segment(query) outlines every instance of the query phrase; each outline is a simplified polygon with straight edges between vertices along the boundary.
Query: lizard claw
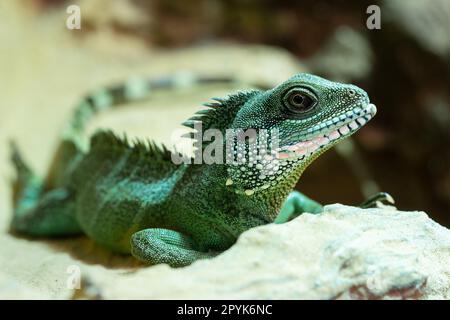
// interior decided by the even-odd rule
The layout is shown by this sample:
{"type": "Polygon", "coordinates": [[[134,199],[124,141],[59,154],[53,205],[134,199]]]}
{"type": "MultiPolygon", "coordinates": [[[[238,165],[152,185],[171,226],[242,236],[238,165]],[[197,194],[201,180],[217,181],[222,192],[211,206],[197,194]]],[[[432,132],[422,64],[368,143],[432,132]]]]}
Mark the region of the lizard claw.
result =
{"type": "Polygon", "coordinates": [[[389,194],[385,192],[380,192],[370,197],[359,206],[362,208],[369,208],[380,207],[386,204],[389,205],[394,205],[395,201],[393,197],[389,194]]]}

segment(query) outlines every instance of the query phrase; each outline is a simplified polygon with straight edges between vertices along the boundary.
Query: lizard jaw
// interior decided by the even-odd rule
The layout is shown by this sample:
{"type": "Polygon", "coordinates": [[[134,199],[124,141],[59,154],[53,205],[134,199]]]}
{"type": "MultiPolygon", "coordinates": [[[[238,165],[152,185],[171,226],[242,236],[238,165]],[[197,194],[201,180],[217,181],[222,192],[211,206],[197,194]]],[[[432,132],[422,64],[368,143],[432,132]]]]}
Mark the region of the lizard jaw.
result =
{"type": "Polygon", "coordinates": [[[377,110],[374,104],[368,103],[359,115],[355,118],[351,117],[351,116],[344,120],[344,124],[340,124],[327,132],[315,136],[309,139],[289,146],[283,147],[277,152],[277,158],[281,160],[284,159],[289,160],[296,159],[300,160],[310,156],[318,150],[321,149],[330,144],[334,144],[339,140],[341,140],[351,135],[367,123],[375,115],[377,110]]]}

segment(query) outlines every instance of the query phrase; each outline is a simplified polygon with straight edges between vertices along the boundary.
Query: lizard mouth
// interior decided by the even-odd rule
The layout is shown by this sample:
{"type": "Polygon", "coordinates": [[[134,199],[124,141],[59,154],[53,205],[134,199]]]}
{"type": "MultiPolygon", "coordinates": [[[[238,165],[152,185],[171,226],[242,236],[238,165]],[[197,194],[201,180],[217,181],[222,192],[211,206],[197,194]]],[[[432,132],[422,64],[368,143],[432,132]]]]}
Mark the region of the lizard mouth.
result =
{"type": "Polygon", "coordinates": [[[277,159],[302,159],[311,155],[321,149],[325,147],[349,136],[366,124],[375,115],[377,110],[374,104],[370,103],[363,107],[357,107],[341,116],[336,117],[331,120],[326,122],[327,126],[322,128],[312,129],[309,139],[300,141],[292,145],[281,147],[277,153],[277,159]]]}

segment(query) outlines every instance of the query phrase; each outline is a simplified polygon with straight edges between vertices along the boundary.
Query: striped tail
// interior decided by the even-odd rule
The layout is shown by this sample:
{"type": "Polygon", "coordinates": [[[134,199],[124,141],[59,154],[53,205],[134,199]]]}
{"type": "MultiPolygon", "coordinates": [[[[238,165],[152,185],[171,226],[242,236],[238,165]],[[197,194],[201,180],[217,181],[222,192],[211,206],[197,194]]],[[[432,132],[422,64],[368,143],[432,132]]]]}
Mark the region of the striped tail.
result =
{"type": "Polygon", "coordinates": [[[221,83],[232,83],[233,79],[226,77],[196,77],[192,74],[184,73],[171,76],[153,79],[141,79],[135,78],[130,80],[123,84],[107,88],[104,88],[86,96],[78,105],[68,126],[63,132],[63,141],[66,140],[72,141],[80,150],[85,150],[87,146],[82,137],[88,122],[98,113],[105,110],[129,103],[146,99],[155,90],[173,89],[187,87],[204,84],[221,83]]]}
{"type": "Polygon", "coordinates": [[[149,98],[154,90],[164,90],[191,87],[199,85],[236,82],[237,80],[230,77],[202,77],[187,73],[181,73],[170,76],[152,79],[140,78],[134,78],[120,85],[104,88],[86,96],[78,105],[75,109],[71,120],[63,131],[62,140],[56,152],[49,171],[49,175],[46,180],[47,187],[53,188],[65,183],[72,167],[77,163],[76,159],[81,157],[88,149],[89,145],[88,139],[84,137],[84,132],[87,124],[97,113],[129,103],[143,100],[149,98]]]}

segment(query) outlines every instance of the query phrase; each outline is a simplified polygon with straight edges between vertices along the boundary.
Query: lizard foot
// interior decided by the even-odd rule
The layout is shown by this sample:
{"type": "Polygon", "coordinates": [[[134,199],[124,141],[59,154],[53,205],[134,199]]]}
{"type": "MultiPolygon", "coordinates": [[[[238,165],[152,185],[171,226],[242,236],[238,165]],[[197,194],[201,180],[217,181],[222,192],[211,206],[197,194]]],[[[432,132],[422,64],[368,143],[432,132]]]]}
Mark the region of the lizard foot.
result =
{"type": "Polygon", "coordinates": [[[364,208],[372,208],[381,207],[384,205],[394,205],[395,201],[393,197],[389,194],[385,192],[379,192],[370,197],[359,206],[359,207],[364,208]]]}
{"type": "Polygon", "coordinates": [[[205,252],[197,251],[191,238],[181,233],[172,230],[157,228],[149,228],[134,233],[131,239],[131,254],[138,259],[149,264],[155,264],[166,263],[173,267],[179,267],[186,266],[199,259],[214,257],[219,252],[205,252]]]}

